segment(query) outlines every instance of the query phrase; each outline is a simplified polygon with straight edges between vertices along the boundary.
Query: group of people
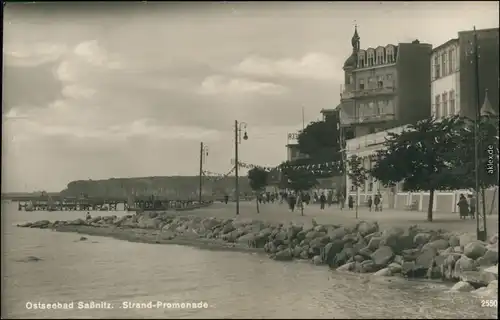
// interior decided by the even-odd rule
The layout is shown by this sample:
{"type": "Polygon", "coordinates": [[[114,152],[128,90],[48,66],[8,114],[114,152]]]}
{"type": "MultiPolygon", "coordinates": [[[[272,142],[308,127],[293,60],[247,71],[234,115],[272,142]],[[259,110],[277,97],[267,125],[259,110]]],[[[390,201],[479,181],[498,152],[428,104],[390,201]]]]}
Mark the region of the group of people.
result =
{"type": "Polygon", "coordinates": [[[373,200],[371,196],[368,196],[367,203],[367,205],[369,209],[369,211],[372,211],[372,207],[374,206],[374,211],[382,211],[382,200],[383,200],[382,196],[379,191],[374,197],[373,200]]]}
{"type": "Polygon", "coordinates": [[[473,219],[475,218],[476,206],[476,199],[470,193],[467,198],[466,198],[464,194],[460,194],[459,199],[457,206],[459,207],[459,211],[460,219],[465,219],[469,217],[473,219]]]}

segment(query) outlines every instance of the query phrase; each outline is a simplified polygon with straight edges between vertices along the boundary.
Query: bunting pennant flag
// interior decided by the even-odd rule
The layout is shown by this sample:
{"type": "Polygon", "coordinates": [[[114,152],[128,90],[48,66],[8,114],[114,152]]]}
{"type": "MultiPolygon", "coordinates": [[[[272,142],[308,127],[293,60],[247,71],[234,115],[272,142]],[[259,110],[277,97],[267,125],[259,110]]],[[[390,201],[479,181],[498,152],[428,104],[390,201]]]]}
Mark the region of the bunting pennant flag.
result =
{"type": "Polygon", "coordinates": [[[214,181],[214,182],[219,181],[225,178],[234,172],[235,168],[234,166],[230,171],[224,174],[217,173],[205,170],[204,172],[203,170],[203,176],[209,180],[214,181]]]}
{"type": "Polygon", "coordinates": [[[248,169],[259,168],[269,172],[272,171],[276,171],[280,172],[284,171],[293,170],[307,171],[315,175],[330,175],[343,172],[344,168],[342,161],[332,161],[328,162],[314,164],[302,165],[281,164],[276,167],[267,167],[240,162],[239,163],[239,167],[248,169]]]}

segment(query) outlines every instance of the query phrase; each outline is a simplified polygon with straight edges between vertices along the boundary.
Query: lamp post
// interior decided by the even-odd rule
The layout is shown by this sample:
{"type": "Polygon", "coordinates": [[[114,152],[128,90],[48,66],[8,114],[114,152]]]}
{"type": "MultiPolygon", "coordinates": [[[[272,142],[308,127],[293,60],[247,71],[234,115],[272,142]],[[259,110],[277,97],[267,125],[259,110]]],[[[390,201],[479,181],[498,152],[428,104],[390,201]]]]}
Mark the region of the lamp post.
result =
{"type": "Polygon", "coordinates": [[[485,211],[481,212],[479,203],[480,189],[480,179],[481,179],[479,167],[480,157],[479,152],[481,144],[480,135],[481,108],[480,97],[479,70],[479,55],[478,51],[479,47],[476,29],[474,26],[473,31],[473,40],[471,44],[472,63],[474,67],[474,84],[475,102],[474,115],[473,117],[474,121],[473,125],[474,129],[474,160],[475,182],[476,226],[477,240],[486,241],[487,236],[485,211]]]}
{"type": "Polygon", "coordinates": [[[200,145],[200,149],[199,176],[199,202],[201,205],[202,201],[202,195],[203,177],[203,164],[205,160],[205,159],[208,155],[208,147],[203,144],[205,143],[201,142],[200,145]]]}
{"type": "Polygon", "coordinates": [[[245,122],[240,122],[239,124],[237,120],[235,120],[234,134],[235,136],[235,183],[236,211],[236,215],[239,215],[239,161],[238,157],[239,155],[239,151],[238,147],[241,142],[241,132],[244,131],[243,140],[247,140],[248,136],[246,131],[247,125],[245,122]]]}

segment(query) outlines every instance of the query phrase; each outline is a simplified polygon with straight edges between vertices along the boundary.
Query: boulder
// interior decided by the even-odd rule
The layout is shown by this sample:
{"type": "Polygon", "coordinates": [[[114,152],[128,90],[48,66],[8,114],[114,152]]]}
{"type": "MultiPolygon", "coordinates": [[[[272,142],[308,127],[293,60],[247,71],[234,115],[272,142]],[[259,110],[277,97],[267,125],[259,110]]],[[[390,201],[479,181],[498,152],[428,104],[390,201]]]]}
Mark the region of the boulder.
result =
{"type": "Polygon", "coordinates": [[[368,244],[370,240],[374,237],[379,237],[383,234],[379,231],[376,232],[372,233],[371,233],[365,236],[364,239],[368,244]]]}
{"type": "Polygon", "coordinates": [[[325,234],[327,230],[325,226],[323,225],[317,225],[313,227],[313,230],[317,232],[325,232],[325,234]]]}
{"type": "Polygon", "coordinates": [[[486,272],[492,273],[498,276],[498,265],[494,265],[496,266],[492,266],[484,269],[482,270],[486,272]]]}
{"type": "Polygon", "coordinates": [[[288,239],[294,239],[301,230],[302,232],[302,226],[292,225],[290,225],[287,230],[287,235],[288,239]]]}
{"type": "Polygon", "coordinates": [[[357,229],[357,230],[360,234],[360,235],[364,237],[365,236],[373,233],[378,231],[379,229],[378,223],[376,222],[370,222],[362,221],[358,224],[357,229]]]}
{"type": "Polygon", "coordinates": [[[472,292],[472,293],[479,296],[483,299],[482,302],[482,306],[487,307],[497,307],[497,303],[494,303],[497,301],[498,297],[498,288],[497,288],[482,287],[473,291],[472,292]]]}
{"type": "Polygon", "coordinates": [[[240,236],[241,237],[237,238],[236,242],[242,244],[246,244],[250,247],[254,247],[255,239],[256,235],[251,233],[240,236]]]}
{"type": "Polygon", "coordinates": [[[359,266],[359,272],[362,273],[369,273],[374,272],[377,268],[377,267],[373,261],[369,260],[364,260],[366,261],[361,262],[359,266]]]}
{"type": "Polygon", "coordinates": [[[312,262],[313,264],[317,265],[321,265],[323,262],[321,256],[317,255],[313,257],[312,262]]]}
{"type": "Polygon", "coordinates": [[[209,218],[207,219],[203,219],[201,223],[203,227],[207,230],[212,230],[216,227],[220,225],[220,221],[219,221],[214,218],[209,218]]]}
{"type": "Polygon", "coordinates": [[[390,269],[388,268],[384,268],[378,271],[373,274],[375,276],[392,276],[392,273],[390,269]]]}
{"type": "Polygon", "coordinates": [[[333,266],[339,266],[344,264],[348,262],[351,257],[353,257],[353,255],[352,248],[343,248],[341,252],[337,254],[333,260],[333,266]]]}
{"type": "Polygon", "coordinates": [[[87,223],[82,219],[79,218],[75,220],[69,222],[68,225],[84,225],[87,223]]]}
{"type": "Polygon", "coordinates": [[[148,219],[140,219],[137,225],[139,227],[137,228],[146,229],[159,229],[161,223],[162,223],[160,219],[156,218],[152,219],[150,218],[146,218],[148,219]]]}
{"type": "Polygon", "coordinates": [[[431,247],[435,249],[436,250],[444,250],[448,248],[449,247],[449,243],[448,240],[443,239],[439,239],[428,243],[421,249],[423,250],[427,248],[425,247],[431,247]]]}
{"type": "Polygon", "coordinates": [[[264,246],[264,250],[265,252],[273,254],[277,252],[278,250],[277,246],[272,242],[267,242],[264,246]]]}
{"type": "Polygon", "coordinates": [[[382,246],[376,250],[371,256],[371,258],[373,261],[374,265],[379,266],[377,267],[385,266],[389,263],[394,256],[394,253],[390,246],[382,246]]]}
{"type": "Polygon", "coordinates": [[[371,256],[373,253],[374,252],[367,247],[364,248],[360,249],[358,253],[360,255],[366,258],[371,258],[371,256]]]}
{"type": "Polygon", "coordinates": [[[426,249],[420,252],[420,253],[415,261],[416,265],[416,268],[423,268],[427,269],[432,266],[432,264],[437,253],[437,251],[432,247],[430,247],[426,249]]]}
{"type": "Polygon", "coordinates": [[[293,249],[292,253],[293,257],[297,258],[301,258],[300,257],[303,249],[301,248],[303,247],[297,246],[293,249]]]}
{"type": "Polygon", "coordinates": [[[332,230],[328,230],[328,235],[332,241],[335,240],[342,239],[347,233],[345,228],[344,227],[340,227],[332,230]]]}
{"type": "Polygon", "coordinates": [[[392,228],[384,231],[382,235],[382,239],[379,246],[386,246],[391,247],[392,250],[397,254],[401,253],[404,249],[413,248],[413,240],[416,234],[417,229],[413,226],[406,229],[398,228],[392,228]]]}
{"type": "Polygon", "coordinates": [[[488,286],[488,284],[492,281],[497,280],[497,275],[496,275],[492,273],[481,271],[463,271],[460,275],[460,280],[463,281],[467,282],[476,288],[488,286]]]}
{"type": "Polygon", "coordinates": [[[222,228],[222,233],[225,234],[229,233],[235,230],[235,228],[232,222],[233,221],[230,221],[226,222],[222,228]]]}
{"type": "Polygon", "coordinates": [[[470,258],[466,257],[468,256],[463,255],[456,262],[454,268],[452,277],[458,279],[460,278],[461,274],[465,271],[476,271],[476,265],[474,261],[470,258]]]}
{"type": "Polygon", "coordinates": [[[166,229],[167,230],[163,230],[157,234],[156,240],[158,241],[163,240],[170,240],[174,239],[176,235],[174,231],[166,229]]]}
{"type": "Polygon", "coordinates": [[[355,262],[350,262],[341,266],[336,269],[337,271],[346,272],[352,271],[354,270],[355,262]]]}
{"type": "Polygon", "coordinates": [[[323,262],[329,264],[329,265],[333,263],[335,256],[342,251],[344,245],[342,241],[338,240],[334,240],[326,245],[321,251],[321,255],[323,262]]]}
{"type": "Polygon", "coordinates": [[[358,262],[362,262],[367,259],[364,258],[366,257],[364,257],[360,255],[356,255],[353,257],[353,261],[358,262]]]}
{"type": "Polygon", "coordinates": [[[484,255],[481,257],[477,259],[477,263],[481,266],[490,266],[494,265],[498,263],[498,250],[492,249],[487,249],[484,255]]]}
{"type": "Polygon", "coordinates": [[[414,244],[418,246],[419,245],[423,245],[429,242],[430,238],[431,238],[431,234],[427,233],[417,233],[414,238],[413,240],[414,244]]]}
{"type": "Polygon", "coordinates": [[[288,236],[287,231],[283,230],[280,230],[275,234],[274,239],[280,241],[282,243],[286,240],[288,236]]]}
{"type": "Polygon", "coordinates": [[[400,255],[395,255],[394,259],[392,260],[396,263],[400,265],[402,265],[404,262],[404,260],[402,256],[400,255]]]}
{"type": "Polygon", "coordinates": [[[486,252],[487,250],[485,246],[481,243],[476,241],[474,242],[468,243],[464,248],[464,255],[472,259],[476,259],[483,256],[486,252]]]}
{"type": "Polygon", "coordinates": [[[21,227],[26,228],[26,227],[30,227],[34,224],[31,222],[24,222],[26,223],[18,224],[17,223],[17,227],[21,227]]]}
{"type": "Polygon", "coordinates": [[[466,233],[459,236],[459,244],[461,247],[465,247],[468,244],[472,242],[477,241],[477,236],[471,233],[466,233]]]}
{"type": "Polygon", "coordinates": [[[91,219],[90,220],[91,223],[96,223],[102,219],[101,216],[96,216],[98,217],[95,217],[91,219]]]}
{"type": "Polygon", "coordinates": [[[454,235],[451,235],[448,240],[449,243],[451,247],[455,247],[460,246],[460,238],[454,235]]]}
{"type": "Polygon", "coordinates": [[[488,241],[489,244],[498,244],[498,233],[496,233],[496,234],[490,237],[488,241]]]}
{"type": "Polygon", "coordinates": [[[474,290],[474,287],[468,283],[467,282],[459,281],[461,282],[457,282],[450,290],[450,291],[459,292],[470,292],[474,290]]]}
{"type": "Polygon", "coordinates": [[[390,270],[391,274],[396,274],[401,272],[402,268],[400,264],[393,262],[389,264],[387,268],[390,270]]]}
{"type": "Polygon", "coordinates": [[[274,260],[281,261],[289,261],[293,259],[292,253],[290,249],[286,249],[276,253],[273,258],[274,260]]]}
{"type": "Polygon", "coordinates": [[[382,238],[380,237],[372,237],[369,242],[367,246],[371,251],[374,251],[378,249],[382,240],[382,238]]]}
{"type": "Polygon", "coordinates": [[[300,255],[300,258],[306,260],[304,259],[309,259],[309,249],[307,248],[308,249],[303,249],[300,255]]]}

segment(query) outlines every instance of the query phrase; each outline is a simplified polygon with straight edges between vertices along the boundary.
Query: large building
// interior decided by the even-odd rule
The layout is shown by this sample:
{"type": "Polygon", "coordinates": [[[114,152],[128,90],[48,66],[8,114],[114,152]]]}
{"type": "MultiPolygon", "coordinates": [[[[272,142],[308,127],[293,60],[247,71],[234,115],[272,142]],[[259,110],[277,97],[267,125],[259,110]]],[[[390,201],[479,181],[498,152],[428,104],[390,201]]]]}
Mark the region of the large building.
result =
{"type": "MultiPolygon", "coordinates": [[[[429,103],[432,115],[439,119],[448,116],[458,114],[474,118],[476,107],[479,103],[483,110],[488,109],[498,113],[499,64],[498,41],[498,28],[492,29],[477,30],[477,39],[479,60],[476,78],[475,63],[473,54],[474,44],[474,36],[473,31],[458,32],[458,38],[450,40],[432,50],[430,72],[431,92],[429,103]],[[475,79],[480,79],[478,84],[475,79]]],[[[356,190],[348,178],[346,182],[346,193],[355,197],[360,205],[364,204],[367,198],[381,192],[384,199],[384,208],[404,209],[412,204],[416,204],[416,209],[420,211],[426,211],[429,203],[429,192],[404,192],[399,184],[392,188],[386,188],[374,179],[370,177],[360,189],[356,190]]],[[[361,156],[365,168],[370,169],[374,164],[371,156],[382,147],[388,132],[400,133],[405,126],[401,126],[380,132],[357,137],[347,140],[346,147],[347,158],[353,155],[361,156]]],[[[470,192],[466,190],[457,190],[455,191],[437,191],[434,195],[433,210],[440,212],[458,212],[457,202],[460,194],[470,192]]],[[[498,213],[498,187],[486,191],[487,210],[498,213]]]]}
{"type": "Polygon", "coordinates": [[[340,113],[342,126],[350,126],[353,130],[356,137],[362,136],[417,121],[430,116],[430,57],[433,45],[420,43],[417,39],[411,43],[390,44],[364,50],[360,49],[360,38],[356,28],[352,40],[352,52],[349,58],[345,61],[343,69],[345,75],[344,84],[341,89],[341,98],[340,113]]]}
{"type": "Polygon", "coordinates": [[[478,51],[477,78],[476,75],[476,66],[473,53],[474,47],[474,31],[467,31],[459,32],[457,38],[452,39],[433,49],[431,57],[432,64],[431,69],[431,79],[432,115],[439,119],[445,117],[457,114],[474,118],[476,107],[482,105],[486,95],[484,91],[488,90],[488,98],[494,111],[498,112],[499,100],[498,96],[499,88],[499,28],[476,30],[478,51]],[[476,77],[479,81],[476,84],[476,77]]]}

